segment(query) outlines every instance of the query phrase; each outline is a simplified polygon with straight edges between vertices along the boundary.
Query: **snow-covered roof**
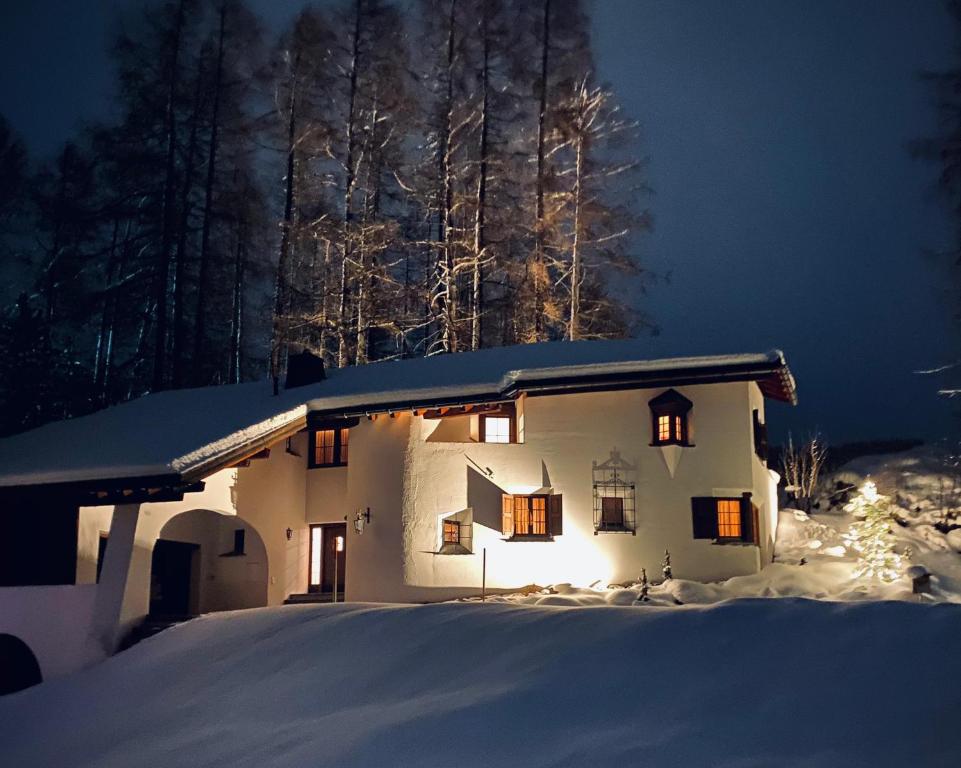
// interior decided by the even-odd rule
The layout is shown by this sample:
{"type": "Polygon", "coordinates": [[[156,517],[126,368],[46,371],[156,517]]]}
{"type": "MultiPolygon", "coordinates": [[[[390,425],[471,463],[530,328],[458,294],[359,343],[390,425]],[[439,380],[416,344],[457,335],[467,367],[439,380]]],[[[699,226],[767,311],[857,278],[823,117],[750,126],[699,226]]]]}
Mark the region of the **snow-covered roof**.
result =
{"type": "Polygon", "coordinates": [[[349,415],[393,408],[429,407],[477,399],[508,399],[526,391],[554,391],[619,388],[625,386],[659,386],[701,381],[756,380],[769,396],[794,402],[794,383],[781,352],[647,360],[642,342],[630,341],[548,343],[480,350],[476,352],[377,363],[328,371],[326,380],[274,394],[269,381],[156,393],[82,417],[54,423],[0,441],[0,487],[175,476],[195,480],[236,460],[241,449],[248,453],[304,426],[309,411],[329,415],[349,415]]]}

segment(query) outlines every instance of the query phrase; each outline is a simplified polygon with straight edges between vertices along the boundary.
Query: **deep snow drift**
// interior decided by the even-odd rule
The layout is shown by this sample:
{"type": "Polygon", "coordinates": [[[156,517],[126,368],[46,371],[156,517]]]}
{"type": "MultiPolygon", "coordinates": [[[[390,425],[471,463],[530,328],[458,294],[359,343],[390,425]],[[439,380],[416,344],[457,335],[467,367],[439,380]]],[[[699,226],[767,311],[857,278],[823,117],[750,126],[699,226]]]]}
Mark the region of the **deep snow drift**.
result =
{"type": "Polygon", "coordinates": [[[207,616],[171,629],[81,674],[0,699],[0,763],[18,768],[155,767],[459,766],[956,766],[961,764],[961,654],[952,652],[961,636],[961,606],[893,602],[848,604],[797,600],[737,600],[709,607],[570,608],[458,603],[423,606],[292,606],[207,616]]]}

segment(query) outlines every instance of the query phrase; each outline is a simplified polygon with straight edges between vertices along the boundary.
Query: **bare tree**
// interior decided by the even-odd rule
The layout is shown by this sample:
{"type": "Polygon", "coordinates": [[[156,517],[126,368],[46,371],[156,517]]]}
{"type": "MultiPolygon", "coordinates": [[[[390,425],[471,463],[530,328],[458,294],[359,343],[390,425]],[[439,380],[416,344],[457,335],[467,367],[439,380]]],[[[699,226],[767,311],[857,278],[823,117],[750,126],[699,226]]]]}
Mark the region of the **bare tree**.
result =
{"type": "Polygon", "coordinates": [[[827,447],[822,437],[816,433],[802,443],[796,444],[789,433],[787,444],[782,447],[781,456],[781,467],[787,491],[806,512],[810,512],[822,469],[827,457],[827,447]]]}

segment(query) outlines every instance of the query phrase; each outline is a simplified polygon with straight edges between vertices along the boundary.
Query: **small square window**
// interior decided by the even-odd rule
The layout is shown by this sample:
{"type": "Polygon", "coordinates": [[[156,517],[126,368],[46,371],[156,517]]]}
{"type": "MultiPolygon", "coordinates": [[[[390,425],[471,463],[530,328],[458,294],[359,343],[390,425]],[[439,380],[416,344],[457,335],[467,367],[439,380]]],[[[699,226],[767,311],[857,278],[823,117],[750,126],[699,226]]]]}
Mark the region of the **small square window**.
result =
{"type": "Polygon", "coordinates": [[[448,544],[460,544],[460,523],[455,520],[443,520],[443,543],[448,544]]]}
{"type": "Polygon", "coordinates": [[[489,443],[511,443],[511,417],[485,416],[484,431],[484,442],[489,443]]]}

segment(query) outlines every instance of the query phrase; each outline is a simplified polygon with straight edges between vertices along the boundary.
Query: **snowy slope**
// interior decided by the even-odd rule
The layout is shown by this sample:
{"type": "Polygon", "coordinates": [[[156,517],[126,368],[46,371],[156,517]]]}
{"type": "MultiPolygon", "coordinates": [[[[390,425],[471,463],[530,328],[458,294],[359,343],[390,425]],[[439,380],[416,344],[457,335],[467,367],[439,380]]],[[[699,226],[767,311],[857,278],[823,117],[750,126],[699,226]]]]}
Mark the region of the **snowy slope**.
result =
{"type": "Polygon", "coordinates": [[[84,417],[53,423],[23,434],[0,440],[0,486],[136,477],[187,472],[261,436],[298,420],[310,410],[361,408],[418,399],[426,401],[447,397],[492,396],[524,380],[556,379],[572,376],[641,373],[738,365],[785,365],[780,352],[650,360],[645,357],[646,344],[634,341],[593,341],[589,342],[558,342],[488,349],[469,353],[376,363],[329,371],[325,381],[273,395],[270,382],[169,391],[150,395],[84,417]]]}
{"type": "Polygon", "coordinates": [[[204,617],[168,631],[84,673],[0,699],[0,763],[19,768],[198,768],[415,767],[570,766],[953,766],[961,765],[961,654],[950,652],[961,635],[961,607],[890,602],[846,604],[796,600],[737,600],[710,607],[636,607],[570,608],[458,603],[423,606],[291,606],[204,617]]]}

